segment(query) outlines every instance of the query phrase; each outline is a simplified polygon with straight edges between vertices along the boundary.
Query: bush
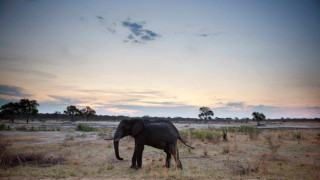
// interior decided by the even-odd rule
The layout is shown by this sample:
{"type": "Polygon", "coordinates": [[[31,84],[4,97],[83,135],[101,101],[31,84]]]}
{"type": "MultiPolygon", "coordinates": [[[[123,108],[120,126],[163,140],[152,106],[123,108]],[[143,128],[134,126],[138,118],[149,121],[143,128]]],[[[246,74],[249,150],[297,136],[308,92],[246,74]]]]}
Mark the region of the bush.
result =
{"type": "Polygon", "coordinates": [[[189,130],[185,130],[179,131],[180,136],[185,139],[186,137],[190,136],[190,137],[199,139],[204,140],[208,140],[214,142],[219,142],[222,136],[220,133],[213,132],[209,130],[196,130],[193,129],[189,130]]]}
{"type": "Polygon", "coordinates": [[[261,129],[255,128],[257,127],[245,126],[241,126],[239,127],[224,127],[219,129],[223,131],[224,132],[228,132],[226,131],[233,132],[237,132],[242,133],[249,134],[250,138],[250,140],[254,140],[258,139],[259,134],[261,133],[261,129]]]}
{"type": "Polygon", "coordinates": [[[280,144],[274,144],[272,140],[272,136],[271,135],[267,135],[266,137],[265,135],[265,139],[269,149],[270,149],[272,155],[275,155],[277,152],[280,146],[280,144]]]}
{"type": "Polygon", "coordinates": [[[26,126],[18,126],[20,127],[15,127],[16,130],[23,131],[27,131],[28,129],[27,130],[26,126]]]}
{"type": "Polygon", "coordinates": [[[8,124],[7,127],[5,124],[1,124],[0,127],[0,131],[3,130],[11,130],[11,128],[8,124]]]}
{"type": "Polygon", "coordinates": [[[77,131],[85,131],[86,132],[97,131],[97,129],[87,125],[82,124],[78,124],[76,128],[77,131]]]}

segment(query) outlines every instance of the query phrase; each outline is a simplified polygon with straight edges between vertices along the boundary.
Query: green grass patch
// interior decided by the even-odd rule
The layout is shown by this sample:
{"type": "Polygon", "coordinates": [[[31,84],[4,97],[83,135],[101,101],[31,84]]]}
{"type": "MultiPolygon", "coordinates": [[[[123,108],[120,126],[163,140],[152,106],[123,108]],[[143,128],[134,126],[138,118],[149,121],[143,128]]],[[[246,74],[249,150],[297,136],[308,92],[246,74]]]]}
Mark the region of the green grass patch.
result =
{"type": "Polygon", "coordinates": [[[17,130],[20,131],[27,131],[28,130],[26,126],[19,126],[14,128],[17,130]]]}
{"type": "Polygon", "coordinates": [[[253,140],[257,140],[260,133],[261,133],[261,129],[255,128],[257,127],[246,126],[242,126],[238,127],[223,127],[219,129],[225,132],[235,132],[240,133],[249,134],[250,139],[253,140]]]}
{"type": "Polygon", "coordinates": [[[217,132],[215,132],[208,130],[197,130],[192,129],[188,130],[183,130],[179,131],[181,137],[184,138],[189,137],[203,140],[207,140],[212,141],[219,142],[222,136],[222,134],[217,132]]]}
{"type": "Polygon", "coordinates": [[[82,124],[78,124],[76,128],[77,131],[81,131],[88,132],[97,131],[97,128],[94,128],[90,126],[82,124]]]}
{"type": "Polygon", "coordinates": [[[0,131],[7,130],[8,131],[12,130],[10,125],[1,124],[0,127],[0,131]]]}
{"type": "Polygon", "coordinates": [[[239,127],[223,127],[219,129],[221,130],[225,130],[229,132],[233,132],[246,133],[261,133],[261,129],[255,128],[257,127],[245,126],[241,126],[239,127]]]}

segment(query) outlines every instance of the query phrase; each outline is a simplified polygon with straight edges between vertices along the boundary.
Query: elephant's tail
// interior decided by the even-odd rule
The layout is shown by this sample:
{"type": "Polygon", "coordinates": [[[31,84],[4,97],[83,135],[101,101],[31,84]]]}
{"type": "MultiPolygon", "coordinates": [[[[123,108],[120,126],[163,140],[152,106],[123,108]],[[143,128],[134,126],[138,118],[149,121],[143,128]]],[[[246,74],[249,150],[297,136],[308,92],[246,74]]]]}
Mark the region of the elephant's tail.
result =
{"type": "Polygon", "coordinates": [[[187,144],[186,143],[180,136],[178,138],[183,144],[192,149],[196,149],[195,148],[187,144]]]}

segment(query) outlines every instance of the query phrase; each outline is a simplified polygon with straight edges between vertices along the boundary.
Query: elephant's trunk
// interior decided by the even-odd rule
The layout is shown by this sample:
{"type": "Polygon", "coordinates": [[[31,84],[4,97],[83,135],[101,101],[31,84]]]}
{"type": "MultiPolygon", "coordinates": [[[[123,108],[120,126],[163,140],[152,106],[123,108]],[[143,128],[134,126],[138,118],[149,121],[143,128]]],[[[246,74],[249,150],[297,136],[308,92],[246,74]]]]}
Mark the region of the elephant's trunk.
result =
{"type": "Polygon", "coordinates": [[[121,137],[121,132],[120,134],[118,130],[117,130],[114,136],[114,148],[116,157],[118,160],[122,160],[124,159],[120,157],[119,154],[119,141],[121,137]]]}

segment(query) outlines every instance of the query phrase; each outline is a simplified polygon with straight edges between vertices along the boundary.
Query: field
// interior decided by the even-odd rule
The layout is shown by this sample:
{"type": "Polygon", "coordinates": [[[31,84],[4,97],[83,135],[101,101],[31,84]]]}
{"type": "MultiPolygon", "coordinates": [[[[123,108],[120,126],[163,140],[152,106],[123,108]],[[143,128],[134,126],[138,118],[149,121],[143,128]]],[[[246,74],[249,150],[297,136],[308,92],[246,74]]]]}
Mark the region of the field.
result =
{"type": "Polygon", "coordinates": [[[165,161],[165,153],[160,150],[146,146],[144,151],[142,169],[134,170],[129,168],[134,147],[133,138],[127,137],[120,140],[120,155],[125,159],[121,162],[115,158],[112,141],[103,140],[113,134],[115,128],[83,128],[78,131],[72,127],[59,128],[37,127],[17,127],[9,131],[5,130],[0,132],[1,152],[1,158],[0,179],[35,179],[58,178],[77,179],[81,178],[88,179],[222,179],[320,179],[320,129],[307,130],[309,129],[294,130],[258,129],[252,126],[226,127],[221,129],[211,128],[199,129],[185,128],[180,131],[182,137],[196,149],[192,150],[179,142],[180,157],[184,170],[175,169],[175,162],[172,158],[172,167],[168,169],[164,167],[165,161]]]}

